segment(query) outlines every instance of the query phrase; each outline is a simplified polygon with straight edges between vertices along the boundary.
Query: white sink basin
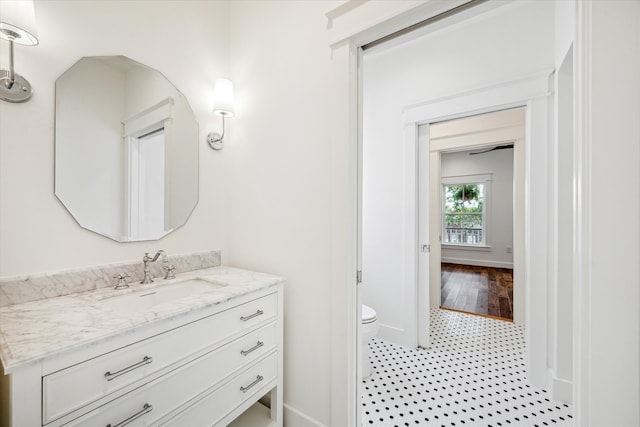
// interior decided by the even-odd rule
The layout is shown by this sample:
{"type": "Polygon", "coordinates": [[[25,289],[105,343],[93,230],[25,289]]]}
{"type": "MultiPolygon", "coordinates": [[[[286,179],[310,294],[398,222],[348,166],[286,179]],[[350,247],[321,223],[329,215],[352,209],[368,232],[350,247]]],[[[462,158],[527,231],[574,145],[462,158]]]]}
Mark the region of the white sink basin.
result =
{"type": "Polygon", "coordinates": [[[101,300],[103,304],[115,310],[127,312],[142,311],[150,309],[158,305],[173,302],[175,302],[180,299],[210,292],[225,285],[209,281],[202,279],[196,278],[182,281],[166,285],[160,285],[150,288],[108,298],[101,300]]]}

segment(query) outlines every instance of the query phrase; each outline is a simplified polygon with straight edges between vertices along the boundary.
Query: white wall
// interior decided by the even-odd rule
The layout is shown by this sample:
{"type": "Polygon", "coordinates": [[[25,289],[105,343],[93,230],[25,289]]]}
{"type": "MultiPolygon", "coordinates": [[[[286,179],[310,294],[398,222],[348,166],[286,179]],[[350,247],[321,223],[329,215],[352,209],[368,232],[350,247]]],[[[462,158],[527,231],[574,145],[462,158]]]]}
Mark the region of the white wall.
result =
{"type": "Polygon", "coordinates": [[[553,68],[553,32],[548,29],[553,23],[553,2],[513,2],[463,23],[385,50],[378,49],[365,55],[364,68],[364,121],[363,254],[364,302],[377,309],[383,338],[397,340],[409,326],[404,324],[403,309],[414,302],[403,300],[401,290],[413,285],[401,282],[412,278],[402,270],[407,260],[403,246],[404,218],[409,199],[415,195],[403,193],[405,160],[411,157],[399,143],[402,139],[402,108],[410,104],[484,86],[553,68]]]}
{"type": "MultiPolygon", "coordinates": [[[[331,320],[333,315],[331,302],[332,270],[332,230],[337,224],[332,217],[332,176],[341,176],[333,163],[333,145],[338,136],[347,111],[334,100],[348,97],[347,88],[331,73],[336,60],[328,49],[325,12],[337,3],[321,1],[232,1],[231,6],[231,60],[236,98],[236,117],[229,121],[229,132],[222,154],[232,166],[230,178],[233,185],[231,223],[232,238],[228,260],[232,265],[279,274],[286,278],[284,323],[285,333],[284,355],[285,365],[284,390],[285,424],[290,426],[331,425],[331,320]]],[[[346,425],[344,419],[332,425],[346,425]]]]}
{"type": "MultiPolygon", "coordinates": [[[[227,252],[229,235],[229,187],[218,183],[229,181],[228,161],[203,146],[206,133],[220,124],[211,114],[211,96],[214,78],[228,74],[229,6],[227,2],[191,1],[187,3],[179,1],[145,2],[77,1],[35,0],[35,8],[40,44],[34,47],[16,46],[16,70],[30,81],[35,91],[32,100],[23,104],[0,103],[0,259],[0,276],[3,277],[138,259],[145,253],[162,248],[170,254],[222,248],[223,260],[227,252]],[[187,97],[200,125],[200,200],[194,214],[185,226],[158,242],[117,243],[80,227],[53,195],[54,159],[54,81],[82,56],[125,55],[160,71],[187,97]],[[175,29],[179,29],[180,37],[176,37],[175,29]]],[[[6,42],[2,41],[2,67],[7,68],[6,42]]]]}
{"type": "Polygon", "coordinates": [[[460,264],[481,265],[504,268],[513,268],[513,253],[507,251],[507,247],[513,249],[513,149],[503,149],[470,156],[471,152],[483,151],[482,147],[475,150],[450,153],[443,153],[441,157],[441,178],[471,175],[491,175],[490,194],[485,204],[487,215],[485,224],[487,232],[487,246],[491,247],[488,251],[442,247],[442,262],[448,262],[460,264]]]}

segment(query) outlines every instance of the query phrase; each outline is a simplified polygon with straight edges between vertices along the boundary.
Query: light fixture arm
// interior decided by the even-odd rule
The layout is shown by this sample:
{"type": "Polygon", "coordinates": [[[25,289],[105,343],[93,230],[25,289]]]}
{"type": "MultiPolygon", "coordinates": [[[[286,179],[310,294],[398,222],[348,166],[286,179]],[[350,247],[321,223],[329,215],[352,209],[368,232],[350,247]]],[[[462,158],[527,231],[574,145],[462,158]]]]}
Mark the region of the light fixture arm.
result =
{"type": "Polygon", "coordinates": [[[26,101],[31,97],[32,91],[30,83],[23,77],[15,73],[14,62],[14,38],[18,35],[5,29],[1,30],[6,34],[9,34],[8,42],[9,42],[9,70],[0,70],[0,99],[11,102],[22,102],[26,101]]]}
{"type": "Polygon", "coordinates": [[[222,115],[222,135],[215,132],[210,132],[207,136],[207,142],[212,149],[216,150],[220,150],[225,146],[223,141],[225,133],[225,115],[222,115]]]}
{"type": "Polygon", "coordinates": [[[11,89],[15,83],[16,76],[14,66],[14,41],[10,39],[9,42],[9,76],[8,81],[3,82],[7,88],[7,89],[11,89]]]}

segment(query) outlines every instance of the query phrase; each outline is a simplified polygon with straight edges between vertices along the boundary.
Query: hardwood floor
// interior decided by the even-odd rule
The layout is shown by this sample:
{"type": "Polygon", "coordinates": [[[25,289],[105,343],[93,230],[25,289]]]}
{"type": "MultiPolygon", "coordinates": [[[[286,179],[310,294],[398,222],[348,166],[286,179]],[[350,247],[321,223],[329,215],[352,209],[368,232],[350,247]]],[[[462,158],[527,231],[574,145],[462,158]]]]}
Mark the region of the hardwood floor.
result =
{"type": "Polygon", "coordinates": [[[509,269],[464,265],[441,263],[441,307],[466,312],[504,319],[513,320],[513,271],[509,269]]]}

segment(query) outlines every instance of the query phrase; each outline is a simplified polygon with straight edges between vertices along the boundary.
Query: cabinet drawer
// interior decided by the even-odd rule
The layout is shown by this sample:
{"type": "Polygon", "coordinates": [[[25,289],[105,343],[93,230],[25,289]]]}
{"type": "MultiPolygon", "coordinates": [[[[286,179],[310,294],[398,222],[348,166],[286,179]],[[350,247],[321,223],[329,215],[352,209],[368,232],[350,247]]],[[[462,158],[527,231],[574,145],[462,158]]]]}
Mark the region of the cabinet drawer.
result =
{"type": "MultiPolygon", "coordinates": [[[[66,426],[115,426],[127,419],[131,422],[127,426],[148,425],[171,413],[186,402],[206,393],[212,386],[226,378],[231,374],[272,352],[270,356],[238,375],[242,381],[246,380],[248,372],[266,372],[254,374],[254,378],[261,374],[264,379],[260,383],[265,383],[276,376],[276,353],[272,353],[276,346],[276,325],[273,323],[238,339],[191,362],[104,405],[65,425],[66,426]],[[262,366],[274,366],[267,371],[262,366]],[[258,341],[264,344],[256,347],[258,341]]],[[[217,406],[215,410],[209,409],[209,419],[222,410],[221,417],[234,407],[217,406]]],[[[227,402],[232,392],[223,392],[222,402],[227,402]]],[[[228,381],[235,384],[239,379],[235,378],[228,381]]],[[[236,399],[236,392],[232,399],[236,399]]]]}
{"type": "Polygon", "coordinates": [[[264,391],[263,387],[276,379],[277,374],[277,355],[275,354],[243,372],[221,387],[204,396],[192,405],[169,419],[162,420],[152,425],[167,427],[209,427],[216,424],[226,415],[247,399],[258,400],[253,396],[260,390],[264,391]]]}
{"type": "Polygon", "coordinates": [[[224,340],[240,334],[245,330],[275,318],[277,311],[277,294],[271,294],[142,341],[136,343],[43,377],[43,424],[46,424],[112,393],[125,388],[132,389],[137,381],[147,382],[170,369],[175,364],[198,353],[222,344],[224,340]]]}

